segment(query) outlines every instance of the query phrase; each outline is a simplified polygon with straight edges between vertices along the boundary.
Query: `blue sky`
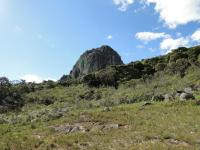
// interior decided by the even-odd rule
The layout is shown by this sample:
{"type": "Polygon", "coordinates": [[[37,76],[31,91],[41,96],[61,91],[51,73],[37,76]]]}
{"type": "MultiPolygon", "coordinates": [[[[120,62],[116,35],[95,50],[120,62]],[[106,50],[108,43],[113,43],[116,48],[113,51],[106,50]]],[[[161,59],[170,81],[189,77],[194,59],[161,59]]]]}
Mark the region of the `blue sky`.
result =
{"type": "Polygon", "coordinates": [[[180,46],[190,46],[197,45],[200,41],[200,32],[199,28],[200,14],[200,0],[118,0],[41,0],[0,0],[0,51],[1,55],[0,64],[0,75],[9,77],[11,79],[18,79],[23,78],[29,81],[34,81],[38,82],[45,79],[58,79],[64,74],[68,74],[79,57],[85,50],[98,47],[102,45],[109,45],[115,49],[121,56],[125,63],[133,61],[160,55],[170,52],[170,50],[180,46]]]}

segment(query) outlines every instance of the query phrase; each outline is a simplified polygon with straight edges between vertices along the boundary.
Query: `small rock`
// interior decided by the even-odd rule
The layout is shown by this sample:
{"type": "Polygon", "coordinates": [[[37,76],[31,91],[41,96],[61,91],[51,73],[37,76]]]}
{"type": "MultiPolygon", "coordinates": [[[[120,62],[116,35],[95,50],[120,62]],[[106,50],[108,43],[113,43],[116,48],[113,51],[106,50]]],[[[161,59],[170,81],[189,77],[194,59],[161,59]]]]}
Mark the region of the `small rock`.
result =
{"type": "Polygon", "coordinates": [[[175,100],[174,99],[172,94],[165,94],[164,96],[164,100],[167,101],[175,100]]]}
{"type": "Polygon", "coordinates": [[[184,89],[184,92],[187,93],[192,94],[193,93],[193,89],[190,87],[188,87],[184,89]]]}
{"type": "Polygon", "coordinates": [[[118,129],[119,127],[119,125],[117,124],[107,124],[109,125],[104,125],[106,126],[102,129],[108,130],[107,129],[109,130],[110,129],[118,129]]]}
{"type": "Polygon", "coordinates": [[[177,145],[188,146],[189,144],[187,142],[178,140],[176,139],[168,139],[164,141],[167,143],[177,145]]]}
{"type": "Polygon", "coordinates": [[[119,124],[119,127],[122,128],[126,129],[129,128],[129,125],[125,124],[119,124]]]}
{"type": "Polygon", "coordinates": [[[104,107],[103,112],[107,112],[112,110],[112,108],[110,107],[104,107]]]}
{"type": "Polygon", "coordinates": [[[79,126],[76,126],[72,128],[70,132],[70,133],[74,133],[80,131],[80,130],[79,126]]]}
{"type": "Polygon", "coordinates": [[[62,125],[58,126],[54,126],[50,127],[52,128],[57,132],[62,132],[69,133],[72,129],[73,128],[69,125],[62,125]]]}
{"type": "Polygon", "coordinates": [[[180,96],[180,100],[183,101],[190,100],[194,100],[195,98],[192,94],[188,93],[182,93],[180,96]]]}
{"type": "Polygon", "coordinates": [[[78,145],[80,148],[81,149],[88,149],[92,144],[88,142],[84,142],[86,143],[78,143],[78,145]]]}
{"type": "Polygon", "coordinates": [[[175,99],[179,99],[179,98],[181,94],[182,93],[177,93],[179,92],[175,93],[175,99]]]}
{"type": "Polygon", "coordinates": [[[75,133],[80,131],[81,132],[85,132],[86,131],[84,127],[82,125],[78,124],[72,125],[67,124],[65,125],[55,126],[51,126],[51,128],[53,128],[56,132],[71,133],[75,133]]]}

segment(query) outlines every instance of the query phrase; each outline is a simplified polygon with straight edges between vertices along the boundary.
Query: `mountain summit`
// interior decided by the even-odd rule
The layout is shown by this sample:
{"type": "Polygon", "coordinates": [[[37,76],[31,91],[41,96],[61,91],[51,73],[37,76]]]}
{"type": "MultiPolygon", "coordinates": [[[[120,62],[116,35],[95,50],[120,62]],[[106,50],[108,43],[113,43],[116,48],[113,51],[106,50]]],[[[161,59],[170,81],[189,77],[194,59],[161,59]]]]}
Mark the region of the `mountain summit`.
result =
{"type": "Polygon", "coordinates": [[[77,78],[81,76],[86,75],[93,72],[106,68],[107,66],[114,65],[119,65],[123,64],[123,60],[122,62],[120,55],[114,50],[110,47],[108,46],[101,46],[100,48],[92,49],[93,50],[88,50],[80,56],[79,60],[77,62],[70,73],[71,77],[76,78],[77,78]]]}

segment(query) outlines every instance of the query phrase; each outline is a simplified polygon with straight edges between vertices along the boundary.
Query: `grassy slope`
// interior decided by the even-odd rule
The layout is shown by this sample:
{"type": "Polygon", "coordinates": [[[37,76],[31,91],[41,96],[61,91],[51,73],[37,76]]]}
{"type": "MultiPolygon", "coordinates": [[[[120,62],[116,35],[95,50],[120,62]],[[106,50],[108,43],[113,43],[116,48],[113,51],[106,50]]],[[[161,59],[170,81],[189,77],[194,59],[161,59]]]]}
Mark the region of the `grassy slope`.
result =
{"type": "Polygon", "coordinates": [[[200,112],[200,107],[194,105],[194,102],[188,102],[182,103],[178,102],[166,103],[160,102],[149,106],[141,107],[142,103],[138,103],[129,105],[124,105],[116,106],[109,112],[102,112],[100,108],[85,110],[77,110],[69,113],[65,116],[56,120],[44,122],[40,122],[24,125],[19,124],[13,125],[0,125],[0,131],[1,136],[0,145],[0,149],[11,149],[15,150],[18,149],[22,150],[33,149],[103,149],[156,149],[198,149],[200,142],[200,120],[199,116],[200,112]],[[89,122],[111,123],[115,123],[127,125],[127,128],[123,128],[106,130],[95,130],[84,133],[72,133],[68,134],[55,132],[48,127],[52,125],[61,125],[67,123],[75,124],[76,121],[85,125],[89,122]],[[81,122],[79,118],[84,115],[88,117],[87,122],[81,122]]]}
{"type": "MultiPolygon", "coordinates": [[[[94,88],[89,88],[82,85],[67,87],[57,87],[53,89],[43,90],[26,95],[27,101],[36,100],[36,101],[48,96],[56,97],[55,103],[49,106],[32,103],[28,104],[23,107],[21,112],[10,112],[6,114],[2,114],[0,117],[8,122],[0,125],[0,132],[1,136],[0,145],[0,149],[24,150],[31,149],[117,149],[198,149],[200,142],[200,118],[198,117],[200,113],[200,107],[193,104],[196,102],[185,102],[187,103],[173,102],[169,103],[159,102],[141,109],[142,102],[128,105],[121,105],[130,101],[128,99],[133,99],[143,98],[143,95],[148,95],[153,93],[162,94],[182,89],[190,84],[199,84],[199,70],[191,71],[184,77],[163,75],[162,77],[156,77],[148,81],[144,82],[140,80],[133,80],[121,85],[116,91],[114,88],[104,87],[98,89],[94,88]],[[124,128],[105,130],[94,130],[90,132],[82,133],[72,133],[68,134],[55,132],[48,126],[55,125],[62,125],[68,123],[73,124],[78,122],[90,128],[95,128],[95,123],[102,124],[116,123],[125,125],[129,128],[124,128]],[[61,118],[53,115],[58,111],[64,109],[68,109],[61,118]],[[110,106],[114,106],[111,112],[102,112],[103,106],[110,106]],[[88,122],[81,122],[79,118],[84,115],[89,118],[88,122]]],[[[200,94],[196,91],[195,95],[198,100],[200,94]]]]}
{"type": "MultiPolygon", "coordinates": [[[[51,89],[45,89],[24,95],[27,104],[22,109],[22,111],[0,114],[0,149],[24,150],[35,149],[100,149],[104,150],[109,149],[153,149],[199,149],[200,143],[200,118],[198,117],[200,113],[200,106],[195,105],[195,102],[155,102],[153,105],[141,107],[143,100],[149,101],[153,95],[167,94],[178,90],[182,90],[186,87],[192,85],[200,85],[200,71],[199,67],[191,66],[187,71],[186,75],[183,79],[178,75],[170,75],[163,72],[156,73],[152,78],[144,80],[142,79],[134,79],[121,84],[117,90],[111,87],[91,88],[81,85],[73,85],[69,87],[58,86],[51,89]],[[62,125],[67,123],[72,124],[78,123],[93,130],[85,133],[72,133],[68,134],[53,131],[49,126],[56,125],[62,125]],[[99,124],[103,125],[112,124],[112,123],[121,124],[126,126],[116,129],[101,130],[96,128],[99,124]],[[48,106],[41,104],[41,101],[49,97],[55,102],[48,106]],[[112,111],[106,112],[102,112],[104,106],[113,106],[112,111]],[[85,122],[80,120],[84,115],[88,120],[85,122]],[[61,111],[62,115],[58,115],[61,111]],[[133,103],[128,105],[126,103],[133,103]]],[[[194,93],[197,101],[200,97],[200,91],[194,93]]]]}

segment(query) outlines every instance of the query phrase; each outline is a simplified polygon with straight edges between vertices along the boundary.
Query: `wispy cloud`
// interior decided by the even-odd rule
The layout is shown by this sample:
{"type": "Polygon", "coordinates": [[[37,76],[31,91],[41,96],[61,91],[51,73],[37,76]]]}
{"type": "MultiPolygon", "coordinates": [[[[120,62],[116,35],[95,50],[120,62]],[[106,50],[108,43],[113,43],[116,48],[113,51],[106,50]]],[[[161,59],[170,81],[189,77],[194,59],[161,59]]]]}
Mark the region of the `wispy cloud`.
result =
{"type": "Polygon", "coordinates": [[[118,9],[121,11],[126,11],[129,5],[130,5],[134,3],[134,0],[113,0],[114,4],[120,7],[118,9]]]}
{"type": "Polygon", "coordinates": [[[145,41],[143,42],[147,42],[155,40],[162,38],[167,38],[171,36],[163,32],[162,33],[152,32],[139,32],[137,33],[136,33],[135,37],[140,40],[145,41]]]}

